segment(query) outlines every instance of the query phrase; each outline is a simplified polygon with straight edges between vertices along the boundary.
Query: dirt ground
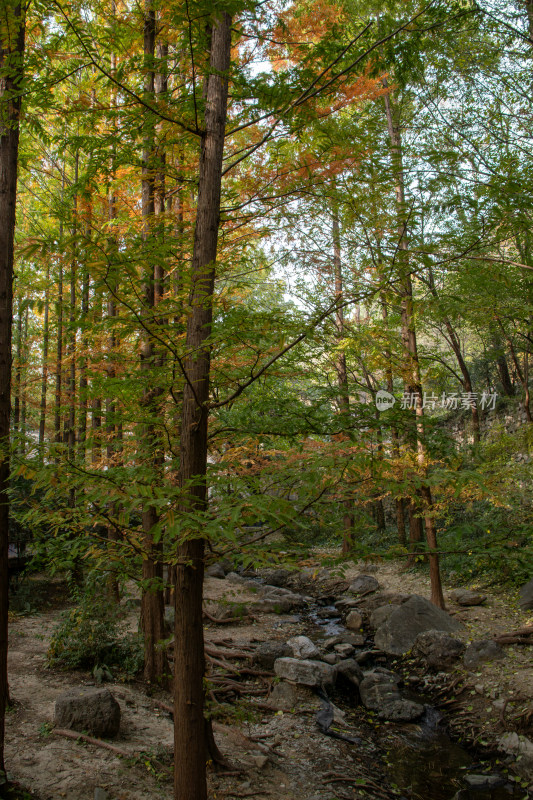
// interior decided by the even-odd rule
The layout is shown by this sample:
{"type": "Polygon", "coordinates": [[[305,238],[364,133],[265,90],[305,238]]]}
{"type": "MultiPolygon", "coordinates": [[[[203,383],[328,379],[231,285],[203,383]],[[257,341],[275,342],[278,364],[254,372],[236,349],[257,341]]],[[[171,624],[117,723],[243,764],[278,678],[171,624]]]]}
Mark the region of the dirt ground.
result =
{"type": "MultiPolygon", "coordinates": [[[[47,668],[46,651],[59,611],[52,611],[31,616],[20,616],[11,623],[9,664],[11,696],[15,703],[6,720],[6,762],[9,774],[41,800],[93,800],[97,786],[105,790],[109,800],[139,800],[146,798],[172,798],[171,763],[173,729],[170,715],[157,705],[157,699],[169,703],[163,694],[149,698],[140,683],[106,683],[122,707],[121,733],[112,743],[131,755],[127,759],[103,748],[58,736],[53,731],[54,701],[65,689],[95,684],[89,674],[47,668]]],[[[238,775],[210,774],[210,798],[280,798],[284,800],[338,800],[342,798],[384,798],[402,795],[390,785],[386,767],[387,740],[395,737],[398,726],[376,726],[360,708],[348,717],[345,729],[363,739],[357,746],[322,735],[314,721],[317,702],[303,703],[285,713],[264,708],[265,697],[259,694],[236,704],[214,723],[217,742],[238,775]]],[[[465,673],[455,692],[452,715],[460,733],[490,745],[504,730],[526,724],[533,694],[533,667],[530,647],[507,645],[505,660],[482,665],[475,673],[465,673]]],[[[533,622],[532,615],[520,612],[516,596],[496,593],[491,589],[485,606],[461,608],[448,599],[448,610],[465,623],[464,641],[510,632],[533,622]]],[[[241,646],[274,639],[284,641],[298,633],[310,634],[309,622],[296,615],[260,614],[255,619],[223,625],[206,624],[206,638],[217,646],[241,646]]],[[[429,581],[419,572],[405,571],[401,564],[386,563],[372,568],[383,589],[429,596],[429,581]]],[[[205,593],[208,605],[225,599],[246,602],[255,599],[249,591],[225,580],[207,579],[205,593]]],[[[348,579],[365,570],[363,565],[354,565],[345,573],[348,579]]],[[[271,681],[268,677],[254,679],[261,688],[271,681]]]]}

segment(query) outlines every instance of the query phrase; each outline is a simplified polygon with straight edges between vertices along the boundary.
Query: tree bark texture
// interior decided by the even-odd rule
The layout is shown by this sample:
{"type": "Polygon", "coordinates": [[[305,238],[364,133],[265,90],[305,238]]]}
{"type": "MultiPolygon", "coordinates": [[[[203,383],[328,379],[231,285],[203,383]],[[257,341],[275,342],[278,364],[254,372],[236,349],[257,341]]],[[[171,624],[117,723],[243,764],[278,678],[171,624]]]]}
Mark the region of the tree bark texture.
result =
{"type": "Polygon", "coordinates": [[[8,491],[10,468],[10,438],[12,342],[12,316],[14,249],[19,131],[25,36],[24,10],[21,4],[5,0],[3,12],[0,19],[0,795],[5,792],[4,737],[5,713],[8,696],[7,654],[8,650],[8,574],[9,510],[8,491]]]}
{"type": "MultiPolygon", "coordinates": [[[[187,325],[185,367],[186,376],[183,399],[180,452],[180,481],[184,493],[183,510],[201,512],[207,505],[206,481],[209,383],[210,377],[210,336],[212,323],[213,301],[220,210],[221,184],[228,90],[227,72],[230,65],[231,43],[231,17],[223,12],[212,24],[210,51],[210,73],[206,79],[205,95],[206,99],[204,130],[201,137],[198,193],[187,325]]],[[[204,648],[202,610],[204,559],[203,531],[192,523],[187,538],[179,544],[177,554],[175,598],[174,764],[174,795],[177,800],[206,800],[206,743],[204,713],[204,648]]]]}

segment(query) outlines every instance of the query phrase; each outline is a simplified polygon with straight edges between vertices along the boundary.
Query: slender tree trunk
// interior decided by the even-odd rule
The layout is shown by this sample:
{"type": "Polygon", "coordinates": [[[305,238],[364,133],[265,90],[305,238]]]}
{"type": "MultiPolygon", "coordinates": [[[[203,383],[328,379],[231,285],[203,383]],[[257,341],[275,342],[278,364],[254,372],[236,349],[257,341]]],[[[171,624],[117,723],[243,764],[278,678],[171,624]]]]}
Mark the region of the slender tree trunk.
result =
{"type": "MultiPolygon", "coordinates": [[[[204,129],[201,140],[198,195],[191,278],[190,310],[187,322],[185,369],[187,377],[184,387],[181,432],[180,482],[184,492],[184,512],[195,511],[197,515],[206,508],[207,500],[206,476],[209,384],[210,380],[210,346],[206,340],[211,333],[221,191],[221,182],[227,106],[228,82],[224,74],[229,70],[231,49],[231,17],[224,13],[213,22],[210,47],[210,67],[212,72],[206,76],[206,99],[204,129]]],[[[174,759],[174,797],[178,800],[206,800],[206,742],[204,713],[204,649],[202,607],[204,564],[204,548],[203,529],[191,521],[190,535],[179,544],[177,554],[175,598],[174,759]]]]}
{"type": "MultiPolygon", "coordinates": [[[[91,401],[91,463],[95,466],[101,462],[102,456],[102,398],[98,396],[91,401]]],[[[98,324],[101,321],[103,312],[102,305],[102,298],[96,293],[93,298],[93,308],[92,315],[94,322],[98,324]]]]}
{"type": "MultiPolygon", "coordinates": [[[[342,306],[343,288],[340,231],[338,210],[335,205],[332,220],[333,258],[335,290],[335,296],[339,304],[335,316],[337,338],[340,342],[345,335],[344,314],[342,306]]],[[[346,358],[345,352],[341,349],[338,353],[336,364],[337,380],[339,392],[338,397],[339,407],[341,415],[346,423],[350,412],[350,405],[346,358]]],[[[343,530],[342,553],[347,554],[351,552],[353,546],[354,518],[352,501],[346,498],[343,502],[344,511],[343,516],[343,530]]]]}
{"type": "MultiPolygon", "coordinates": [[[[155,507],[149,503],[143,508],[142,515],[144,552],[142,573],[143,579],[141,622],[144,638],[144,676],[146,681],[169,685],[170,672],[165,649],[158,645],[165,637],[163,574],[160,543],[155,543],[152,532],[159,520],[155,507]]],[[[162,173],[162,162],[156,151],[154,116],[150,114],[146,117],[143,147],[142,208],[143,224],[143,239],[146,244],[154,243],[160,233],[156,224],[156,196],[159,205],[163,185],[162,173]],[[156,174],[160,184],[156,190],[156,174]]],[[[154,338],[149,330],[143,333],[140,368],[145,380],[142,403],[148,417],[157,416],[161,396],[154,370],[158,365],[159,359],[154,338]]],[[[155,53],[156,41],[156,16],[153,0],[145,0],[144,38],[145,79],[144,96],[153,104],[156,93],[155,53]]],[[[149,326],[156,325],[154,310],[162,296],[163,274],[156,248],[147,248],[148,264],[145,268],[144,302],[149,326]]],[[[154,472],[154,481],[158,481],[163,468],[160,437],[152,420],[143,425],[142,438],[144,456],[151,461],[154,472]]],[[[162,92],[165,81],[158,81],[158,88],[162,92]]]]}
{"type": "MultiPolygon", "coordinates": [[[[63,259],[62,253],[63,225],[60,220],[59,231],[59,243],[60,247],[58,257],[57,307],[57,334],[56,357],[55,390],[54,425],[54,441],[59,444],[62,440],[61,431],[62,391],[63,359],[63,292],[64,288],[63,259]]],[[[63,165],[62,180],[62,192],[64,185],[64,167],[63,165]]],[[[59,455],[56,455],[56,462],[58,461],[59,455]]]]}
{"type": "MultiPolygon", "coordinates": [[[[401,134],[399,127],[395,127],[389,93],[384,95],[388,132],[390,137],[394,179],[396,183],[396,198],[399,222],[398,226],[400,274],[402,298],[401,314],[402,318],[402,333],[406,358],[405,384],[407,390],[415,399],[417,454],[418,467],[423,476],[427,476],[427,456],[424,440],[424,420],[423,401],[413,305],[413,291],[408,259],[407,226],[405,211],[406,206],[405,197],[401,134]]],[[[426,539],[430,551],[429,558],[431,589],[431,601],[440,608],[445,607],[440,574],[435,522],[433,517],[431,492],[428,486],[422,486],[419,493],[423,502],[426,539]]]]}
{"type": "Polygon", "coordinates": [[[73,202],[73,220],[72,227],[73,249],[70,268],[70,303],[69,314],[68,359],[69,378],[68,383],[68,404],[69,409],[68,424],[66,431],[66,439],[68,446],[68,458],[72,464],[75,456],[76,436],[76,346],[77,280],[77,271],[78,249],[76,240],[78,231],[78,198],[77,189],[79,165],[79,152],[76,150],[74,169],[74,178],[75,192],[73,202]]]}
{"type": "Polygon", "coordinates": [[[39,431],[39,444],[42,458],[44,459],[43,451],[46,426],[47,396],[48,368],[49,336],[49,296],[50,274],[50,264],[47,260],[46,273],[45,302],[44,307],[43,334],[42,367],[40,408],[39,431]]]}
{"type": "Polygon", "coordinates": [[[22,82],[25,33],[24,6],[12,0],[4,0],[3,10],[0,16],[0,796],[6,795],[6,782],[4,758],[4,733],[6,705],[8,701],[8,682],[7,665],[8,643],[8,557],[9,535],[9,502],[8,493],[10,469],[10,438],[12,339],[12,316],[14,257],[14,244],[19,136],[19,123],[21,104],[20,87],[22,82]]]}
{"type": "MultiPolygon", "coordinates": [[[[395,503],[398,538],[400,544],[405,546],[407,542],[405,525],[404,510],[404,503],[403,498],[396,498],[395,503]]],[[[392,395],[394,391],[394,387],[392,361],[392,354],[388,347],[385,352],[386,360],[386,369],[387,391],[392,395]]],[[[400,454],[400,441],[398,431],[395,425],[391,427],[392,451],[394,458],[398,459],[400,454]]],[[[382,319],[386,325],[388,321],[388,314],[387,301],[383,292],[380,297],[382,312],[382,319]]]]}
{"type": "MultiPolygon", "coordinates": [[[[89,348],[88,335],[89,302],[90,286],[90,274],[84,263],[82,276],[80,317],[81,339],[81,353],[79,359],[79,395],[78,430],[79,456],[81,463],[85,462],[86,451],[88,403],[88,352],[89,348]]],[[[89,196],[84,216],[85,238],[87,243],[90,243],[92,235],[92,200],[89,196]]],[[[83,262],[87,262],[87,246],[82,255],[83,262]]]]}
{"type": "Polygon", "coordinates": [[[29,306],[26,305],[24,317],[24,321],[22,333],[21,360],[21,375],[22,379],[20,387],[21,407],[21,414],[20,418],[22,435],[20,442],[20,451],[23,456],[25,454],[27,426],[27,365],[29,311],[29,306]]]}
{"type": "Polygon", "coordinates": [[[19,432],[20,428],[20,401],[21,391],[22,369],[22,342],[23,314],[22,303],[20,300],[17,317],[16,332],[15,372],[14,383],[13,424],[13,429],[16,437],[19,432]]]}

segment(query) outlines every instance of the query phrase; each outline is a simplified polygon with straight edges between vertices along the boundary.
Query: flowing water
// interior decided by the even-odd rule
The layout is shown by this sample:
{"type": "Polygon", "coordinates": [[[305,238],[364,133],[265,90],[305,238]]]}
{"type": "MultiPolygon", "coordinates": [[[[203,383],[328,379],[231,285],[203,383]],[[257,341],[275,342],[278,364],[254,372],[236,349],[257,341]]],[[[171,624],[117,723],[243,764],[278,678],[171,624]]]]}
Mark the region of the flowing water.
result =
{"type": "MultiPolygon", "coordinates": [[[[385,762],[391,784],[396,786],[407,800],[526,800],[530,794],[501,773],[501,765],[488,761],[476,762],[472,754],[448,737],[444,718],[438,711],[426,704],[426,713],[418,724],[394,725],[395,735],[385,754],[385,762]]],[[[311,624],[318,627],[325,638],[346,632],[339,615],[323,619],[318,614],[323,610],[315,608],[305,615],[311,624]]],[[[348,711],[353,705],[353,699],[343,695],[334,697],[334,702],[348,711]]],[[[403,691],[403,696],[425,704],[425,698],[403,691]]],[[[391,740],[391,725],[384,727],[384,740],[391,740]]],[[[332,605],[329,609],[334,614],[335,610],[332,605]]],[[[365,664],[365,670],[372,665],[365,664]]]]}

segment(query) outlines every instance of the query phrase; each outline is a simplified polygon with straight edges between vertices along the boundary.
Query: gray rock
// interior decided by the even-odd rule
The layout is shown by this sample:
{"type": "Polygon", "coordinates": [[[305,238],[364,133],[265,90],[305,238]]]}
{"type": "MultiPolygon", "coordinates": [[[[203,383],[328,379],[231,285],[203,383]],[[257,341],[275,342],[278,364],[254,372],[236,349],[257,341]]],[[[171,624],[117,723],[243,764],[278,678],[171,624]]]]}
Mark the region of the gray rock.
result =
{"type": "Polygon", "coordinates": [[[336,672],[336,668],[332,665],[319,661],[284,657],[276,660],[274,664],[274,671],[278,676],[294,683],[310,687],[329,685],[335,684],[336,672]]]}
{"type": "Polygon", "coordinates": [[[450,593],[451,598],[458,604],[462,606],[475,606],[483,604],[487,598],[487,596],[472,590],[458,589],[451,592],[450,593]]]}
{"type": "Polygon", "coordinates": [[[94,795],[93,800],[109,800],[109,796],[105,790],[100,787],[96,787],[94,790],[94,795]]]}
{"type": "MultiPolygon", "coordinates": [[[[358,664],[364,664],[373,659],[376,654],[374,650],[365,650],[356,654],[354,658],[358,664]]],[[[376,652],[380,653],[383,651],[378,651],[376,652]]]]}
{"type": "Polygon", "coordinates": [[[292,650],[288,645],[283,642],[273,641],[267,641],[260,644],[255,651],[253,658],[254,663],[269,670],[273,670],[275,661],[279,658],[292,655],[292,650]]]}
{"type": "Polygon", "coordinates": [[[379,583],[376,578],[369,575],[359,574],[349,586],[349,591],[355,594],[370,593],[378,590],[380,587],[379,583]]]}
{"type": "Polygon", "coordinates": [[[352,597],[348,598],[346,597],[342,597],[336,600],[334,604],[338,611],[343,612],[347,610],[358,606],[359,601],[352,597]]]}
{"type": "Polygon", "coordinates": [[[418,634],[430,630],[437,630],[452,633],[461,630],[463,626],[444,611],[438,608],[427,600],[417,595],[412,595],[407,601],[396,607],[390,616],[377,630],[375,636],[375,645],[388,654],[399,655],[406,653],[413,645],[418,634]]]}
{"type": "Polygon", "coordinates": [[[514,766],[515,771],[523,777],[533,780],[533,742],[528,738],[515,732],[509,732],[501,736],[498,742],[499,746],[504,753],[514,756],[517,760],[514,766]]]}
{"type": "Polygon", "coordinates": [[[212,577],[222,579],[224,579],[226,574],[223,566],[219,563],[215,563],[210,565],[206,568],[205,573],[208,577],[212,577]]]}
{"type": "Polygon", "coordinates": [[[375,630],[385,623],[394,610],[396,606],[391,604],[377,607],[372,613],[369,620],[369,625],[371,629],[375,630]]]}
{"type": "Polygon", "coordinates": [[[385,591],[370,595],[362,599],[361,603],[367,613],[371,614],[375,610],[380,607],[387,605],[400,605],[408,600],[412,595],[390,591],[385,591]]]}
{"type": "Polygon", "coordinates": [[[346,659],[350,657],[354,652],[355,648],[350,644],[346,642],[341,642],[341,643],[334,645],[334,650],[342,657],[340,658],[346,659]]]}
{"type": "Polygon", "coordinates": [[[440,671],[450,669],[461,656],[465,650],[465,644],[460,640],[443,631],[431,630],[420,633],[417,637],[412,648],[412,653],[413,657],[420,660],[429,668],[440,671]]]}
{"type": "Polygon", "coordinates": [[[323,608],[316,611],[316,616],[318,619],[322,619],[339,618],[339,613],[340,613],[337,609],[333,608],[323,608]]]}
{"type": "Polygon", "coordinates": [[[346,618],[345,624],[348,629],[355,631],[359,631],[362,626],[363,621],[360,613],[354,609],[349,612],[346,618]]]}
{"type": "Polygon", "coordinates": [[[55,703],[55,723],[58,727],[76,730],[80,732],[87,731],[95,736],[109,738],[115,737],[119,733],[121,711],[118,703],[109,690],[89,687],[82,687],[76,689],[72,689],[58,696],[55,703]]]}
{"type": "Polygon", "coordinates": [[[466,667],[470,670],[474,669],[481,663],[488,661],[497,660],[505,658],[505,652],[499,644],[492,640],[485,639],[472,642],[466,649],[463,660],[466,667]]]}
{"type": "Polygon", "coordinates": [[[294,609],[303,607],[307,604],[307,599],[301,595],[291,593],[281,589],[277,590],[273,587],[270,587],[271,591],[261,599],[254,602],[251,606],[252,611],[267,613],[287,613],[294,609]]]}
{"type": "Polygon", "coordinates": [[[303,636],[296,636],[291,638],[287,641],[287,645],[291,648],[292,654],[295,658],[306,659],[317,659],[320,655],[319,651],[315,644],[308,637],[301,635],[303,636]]]}
{"type": "Polygon", "coordinates": [[[364,679],[364,674],[360,666],[354,659],[349,658],[341,660],[337,664],[337,671],[339,676],[341,675],[353,684],[359,686],[360,682],[364,679]]]}
{"type": "Polygon", "coordinates": [[[358,687],[363,705],[369,710],[375,711],[380,719],[401,722],[407,722],[415,720],[421,717],[425,710],[423,705],[408,700],[402,699],[395,678],[389,674],[375,671],[365,675],[358,687]]]}
{"type": "Polygon", "coordinates": [[[251,580],[242,576],[235,572],[230,572],[226,574],[226,579],[230,582],[242,585],[249,584],[251,583],[251,580]]]}
{"type": "Polygon", "coordinates": [[[323,646],[325,650],[329,650],[340,644],[348,644],[354,647],[358,647],[364,645],[365,638],[362,634],[349,632],[348,631],[328,638],[324,641],[323,646]]]}
{"type": "Polygon", "coordinates": [[[311,704],[313,708],[319,708],[319,701],[317,696],[310,689],[282,681],[273,687],[272,691],[268,699],[268,705],[277,710],[287,711],[295,708],[303,704],[311,704]]]}
{"type": "Polygon", "coordinates": [[[522,610],[526,610],[533,609],[533,577],[520,589],[520,598],[519,602],[522,610]]]}
{"type": "Polygon", "coordinates": [[[326,655],[322,656],[322,660],[328,664],[333,665],[334,665],[339,661],[340,657],[337,653],[327,653],[326,655]]]}
{"type": "Polygon", "coordinates": [[[464,779],[465,783],[471,788],[476,790],[491,789],[503,785],[506,781],[502,776],[496,775],[485,775],[471,774],[465,776],[464,779]]]}
{"type": "Polygon", "coordinates": [[[261,571],[261,575],[268,584],[268,585],[276,587],[284,587],[292,574],[289,570],[280,568],[278,569],[267,569],[261,571]]]}

